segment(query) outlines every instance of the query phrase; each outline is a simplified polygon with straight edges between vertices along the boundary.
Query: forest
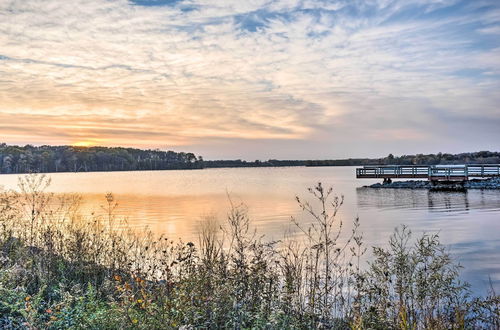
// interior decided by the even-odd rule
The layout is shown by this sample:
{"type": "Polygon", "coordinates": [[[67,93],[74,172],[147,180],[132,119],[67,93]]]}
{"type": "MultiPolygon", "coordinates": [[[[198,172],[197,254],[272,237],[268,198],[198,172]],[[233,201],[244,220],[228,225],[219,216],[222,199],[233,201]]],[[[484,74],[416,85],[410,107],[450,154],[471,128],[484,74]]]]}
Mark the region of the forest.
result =
{"type": "Polygon", "coordinates": [[[111,147],[88,147],[66,146],[36,146],[30,145],[22,146],[8,145],[3,142],[0,146],[0,173],[59,172],[117,171],[144,170],[189,169],[201,168],[202,162],[193,153],[153,150],[144,150],[131,148],[111,147]]]}
{"type": "Polygon", "coordinates": [[[13,173],[25,173],[74,172],[107,171],[158,170],[245,167],[313,166],[353,166],[376,165],[426,165],[449,164],[500,164],[500,152],[481,151],[455,154],[443,153],[394,156],[393,154],[380,158],[355,158],[331,160],[279,160],[275,159],[248,161],[239,159],[235,160],[203,160],[203,158],[192,153],[131,148],[117,147],[101,147],[51,146],[45,145],[39,146],[27,145],[23,146],[9,145],[0,143],[0,173],[8,174],[13,173]]]}
{"type": "Polygon", "coordinates": [[[500,152],[481,151],[455,154],[444,153],[408,155],[396,156],[390,153],[387,157],[377,158],[355,158],[331,160],[280,160],[272,159],[265,161],[255,160],[257,161],[231,160],[224,160],[204,161],[202,166],[207,168],[218,167],[264,167],[287,166],[353,166],[376,165],[427,165],[450,164],[496,164],[500,163],[500,152]]]}

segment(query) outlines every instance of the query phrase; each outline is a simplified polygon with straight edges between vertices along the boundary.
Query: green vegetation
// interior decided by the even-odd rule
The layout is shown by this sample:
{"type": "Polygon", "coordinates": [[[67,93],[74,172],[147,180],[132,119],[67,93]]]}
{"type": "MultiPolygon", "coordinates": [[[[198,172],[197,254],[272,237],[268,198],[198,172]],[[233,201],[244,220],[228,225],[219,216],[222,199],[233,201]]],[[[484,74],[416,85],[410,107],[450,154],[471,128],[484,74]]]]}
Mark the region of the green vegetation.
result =
{"type": "Polygon", "coordinates": [[[389,154],[387,157],[372,159],[367,158],[359,159],[329,160],[318,160],[308,161],[307,166],[351,166],[374,165],[431,165],[476,164],[496,164],[500,163],[500,152],[480,151],[476,152],[453,154],[443,153],[394,156],[393,154],[389,154]]]}
{"type": "Polygon", "coordinates": [[[500,163],[500,152],[481,151],[479,152],[452,154],[443,153],[433,154],[424,154],[395,156],[390,153],[387,157],[379,158],[355,158],[331,160],[281,160],[271,159],[264,161],[224,160],[203,161],[203,167],[207,168],[230,167],[265,167],[288,166],[353,166],[376,165],[427,165],[450,164],[496,164],[500,163]]]}
{"type": "Polygon", "coordinates": [[[176,242],[147,233],[114,230],[118,221],[113,212],[117,204],[111,194],[106,195],[105,216],[78,214],[78,196],[57,197],[44,191],[51,181],[40,175],[28,175],[20,179],[20,192],[3,192],[0,202],[0,328],[9,329],[172,329],[176,328],[291,329],[437,329],[498,328],[500,299],[493,291],[486,298],[470,298],[467,285],[459,281],[459,268],[451,259],[435,235],[425,235],[414,241],[408,228],[400,227],[391,238],[387,248],[375,247],[373,261],[365,270],[359,259],[366,251],[357,219],[352,230],[346,233],[336,215],[344,200],[319,184],[310,190],[312,202],[297,197],[299,207],[311,217],[312,225],[304,228],[296,219],[291,221],[303,234],[304,240],[298,241],[286,236],[281,242],[267,242],[253,230],[244,207],[237,204],[231,209],[225,222],[221,224],[211,217],[200,224],[199,243],[176,242]]]}
{"type": "Polygon", "coordinates": [[[140,170],[192,169],[202,167],[202,160],[191,153],[154,150],[145,150],[129,148],[86,147],[66,146],[34,146],[30,145],[22,146],[7,145],[3,143],[0,147],[0,173],[59,172],[115,171],[140,170]]]}
{"type": "Polygon", "coordinates": [[[202,166],[207,168],[222,167],[264,167],[287,166],[353,166],[376,165],[436,165],[440,164],[444,165],[451,164],[500,164],[500,152],[482,151],[477,152],[469,152],[457,154],[446,154],[441,153],[424,155],[425,154],[395,156],[390,153],[387,157],[379,158],[360,158],[338,159],[312,160],[283,160],[271,159],[264,161],[257,160],[253,162],[250,162],[239,159],[235,160],[205,160],[202,166]]]}
{"type": "Polygon", "coordinates": [[[470,153],[450,154],[429,154],[405,155],[398,157],[391,154],[383,158],[358,158],[334,160],[282,160],[270,159],[266,161],[222,160],[203,160],[202,156],[196,157],[193,153],[153,150],[145,150],[130,148],[85,147],[69,146],[16,146],[3,143],[0,146],[0,173],[38,173],[61,172],[114,171],[151,170],[186,169],[241,167],[315,166],[352,166],[375,165],[426,165],[449,164],[500,164],[500,152],[483,151],[470,153]]]}

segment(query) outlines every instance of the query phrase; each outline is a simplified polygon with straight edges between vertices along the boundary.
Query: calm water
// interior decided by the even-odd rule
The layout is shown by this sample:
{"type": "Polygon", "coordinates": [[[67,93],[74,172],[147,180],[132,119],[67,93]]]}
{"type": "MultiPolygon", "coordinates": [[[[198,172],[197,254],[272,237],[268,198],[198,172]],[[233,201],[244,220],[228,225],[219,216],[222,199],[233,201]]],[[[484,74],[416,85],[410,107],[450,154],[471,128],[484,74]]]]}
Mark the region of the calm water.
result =
{"type": "MultiPolygon", "coordinates": [[[[463,278],[471,283],[475,292],[483,294],[487,289],[489,276],[493,282],[496,290],[500,292],[500,191],[486,190],[471,190],[466,193],[446,192],[431,192],[424,190],[388,190],[365,189],[360,187],[377,181],[371,180],[356,180],[354,167],[293,167],[289,168],[248,168],[181,171],[86,173],[65,173],[51,174],[52,182],[50,190],[57,193],[77,193],[83,196],[83,213],[90,211],[102,213],[101,205],[105,204],[104,194],[112,191],[119,203],[116,213],[128,219],[128,223],[139,231],[147,227],[155,232],[164,234],[171,238],[196,241],[199,221],[210,214],[223,220],[230,206],[229,198],[235,203],[243,202],[248,206],[249,214],[257,230],[270,240],[282,238],[284,232],[291,230],[290,221],[291,215],[306,225],[311,219],[302,213],[295,200],[296,195],[312,201],[306,189],[320,181],[326,186],[333,186],[335,193],[345,197],[345,202],[338,217],[345,222],[347,231],[353,219],[359,216],[366,245],[384,245],[394,228],[402,223],[408,225],[415,234],[438,232],[442,241],[464,267],[463,278]]],[[[16,188],[17,175],[1,175],[0,182],[7,189],[16,188]]]]}

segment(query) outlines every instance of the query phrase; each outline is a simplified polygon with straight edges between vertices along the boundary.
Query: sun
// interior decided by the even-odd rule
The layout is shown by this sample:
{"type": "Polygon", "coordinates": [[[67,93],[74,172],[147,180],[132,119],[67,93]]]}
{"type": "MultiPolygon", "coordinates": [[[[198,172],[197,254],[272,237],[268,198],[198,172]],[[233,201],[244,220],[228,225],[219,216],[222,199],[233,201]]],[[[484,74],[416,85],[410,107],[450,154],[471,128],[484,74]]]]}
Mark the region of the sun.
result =
{"type": "Polygon", "coordinates": [[[88,141],[78,141],[80,142],[76,142],[72,144],[72,146],[79,147],[90,147],[94,145],[92,142],[88,141]]]}

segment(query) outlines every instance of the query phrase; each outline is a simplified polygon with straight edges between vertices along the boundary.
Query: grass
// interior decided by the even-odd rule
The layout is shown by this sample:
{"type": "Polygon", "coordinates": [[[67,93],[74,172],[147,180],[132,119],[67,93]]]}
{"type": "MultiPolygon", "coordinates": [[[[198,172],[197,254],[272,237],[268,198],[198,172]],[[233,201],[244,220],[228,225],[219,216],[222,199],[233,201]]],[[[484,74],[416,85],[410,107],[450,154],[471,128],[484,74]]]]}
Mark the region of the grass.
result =
{"type": "Polygon", "coordinates": [[[19,192],[4,192],[0,198],[0,329],[192,329],[196,328],[267,329],[470,329],[475,328],[498,329],[500,298],[492,291],[485,297],[471,297],[468,285],[459,280],[459,267],[440,243],[437,235],[425,235],[413,240],[410,230],[404,226],[397,229],[391,237],[387,248],[373,247],[373,257],[368,267],[362,267],[360,258],[366,251],[356,218],[352,231],[346,232],[336,216],[344,201],[320,184],[310,190],[311,195],[318,203],[318,208],[298,197],[298,206],[311,216],[312,226],[305,227],[292,218],[292,223],[303,233],[304,239],[299,242],[289,237],[277,242],[269,242],[253,230],[245,208],[234,204],[224,223],[210,217],[202,223],[198,243],[173,241],[149,233],[139,236],[131,231],[113,229],[119,221],[113,214],[116,204],[112,194],[106,195],[105,216],[81,216],[78,211],[79,198],[75,196],[57,197],[45,191],[50,182],[45,176],[27,175],[20,179],[19,192]]]}

